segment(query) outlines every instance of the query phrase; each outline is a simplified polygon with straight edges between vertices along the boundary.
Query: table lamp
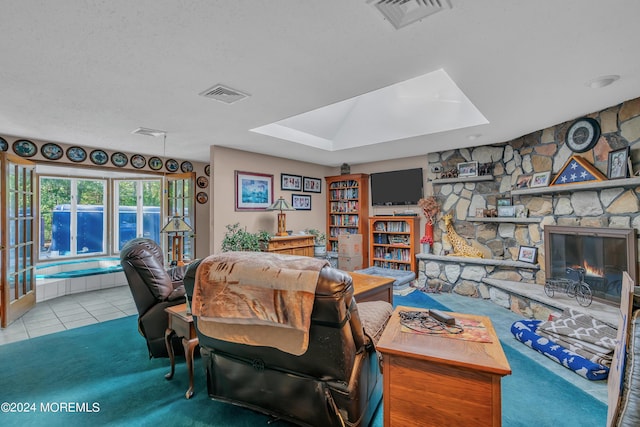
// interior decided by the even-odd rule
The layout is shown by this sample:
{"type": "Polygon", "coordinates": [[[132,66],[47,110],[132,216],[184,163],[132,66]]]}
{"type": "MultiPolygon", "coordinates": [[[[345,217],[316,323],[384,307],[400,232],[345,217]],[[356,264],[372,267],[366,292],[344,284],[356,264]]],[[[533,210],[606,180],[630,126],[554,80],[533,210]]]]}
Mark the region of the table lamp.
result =
{"type": "Polygon", "coordinates": [[[179,215],[175,215],[170,218],[166,225],[162,228],[161,232],[165,233],[172,234],[172,261],[176,261],[176,265],[181,266],[186,265],[183,261],[183,233],[192,231],[192,229],[179,215]]]}
{"type": "Polygon", "coordinates": [[[275,236],[287,236],[288,234],[286,230],[286,214],[283,213],[283,211],[291,211],[295,210],[292,206],[281,197],[272,204],[272,205],[267,208],[268,211],[279,211],[278,216],[278,230],[275,236]]]}

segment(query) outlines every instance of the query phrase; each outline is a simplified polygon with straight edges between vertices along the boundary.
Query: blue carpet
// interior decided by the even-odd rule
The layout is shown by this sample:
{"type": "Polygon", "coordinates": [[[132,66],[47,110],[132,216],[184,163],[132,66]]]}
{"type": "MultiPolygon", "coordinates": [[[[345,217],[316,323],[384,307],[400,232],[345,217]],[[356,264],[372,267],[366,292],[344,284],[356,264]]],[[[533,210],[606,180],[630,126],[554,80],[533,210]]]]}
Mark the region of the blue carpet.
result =
{"type": "MultiPolygon", "coordinates": [[[[162,378],[168,370],[168,359],[148,360],[143,339],[138,335],[136,316],[120,319],[0,346],[0,364],[3,368],[0,380],[0,402],[16,402],[16,409],[26,407],[30,412],[0,412],[0,425],[5,426],[67,426],[71,425],[116,426],[232,426],[247,427],[266,424],[268,417],[233,405],[212,401],[207,396],[204,372],[200,359],[195,360],[195,395],[188,401],[184,397],[188,382],[184,359],[178,359],[174,379],[169,381],[162,378]]],[[[607,406],[507,345],[502,345],[514,373],[502,380],[503,427],[533,426],[605,426],[607,406]]],[[[414,292],[406,296],[395,296],[393,304],[447,310],[447,308],[424,293],[414,292]]],[[[372,423],[372,427],[382,427],[382,404],[372,423]]],[[[288,423],[280,422],[275,426],[288,426],[288,423]]]]}

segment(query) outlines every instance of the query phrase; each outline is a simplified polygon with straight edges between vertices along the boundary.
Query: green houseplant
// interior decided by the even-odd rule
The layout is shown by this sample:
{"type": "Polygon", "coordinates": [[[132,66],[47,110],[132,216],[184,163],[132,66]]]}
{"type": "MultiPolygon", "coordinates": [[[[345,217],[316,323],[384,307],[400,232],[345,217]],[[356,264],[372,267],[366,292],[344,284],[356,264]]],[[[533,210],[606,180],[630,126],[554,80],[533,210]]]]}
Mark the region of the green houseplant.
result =
{"type": "Polygon", "coordinates": [[[317,229],[307,229],[305,232],[314,237],[314,257],[322,257],[326,255],[326,234],[317,229]]]}
{"type": "Polygon", "coordinates": [[[239,223],[229,224],[226,227],[227,231],[226,231],[222,241],[221,249],[223,252],[234,251],[264,251],[266,248],[270,239],[270,234],[263,230],[256,233],[247,232],[246,228],[241,228],[239,223]]]}

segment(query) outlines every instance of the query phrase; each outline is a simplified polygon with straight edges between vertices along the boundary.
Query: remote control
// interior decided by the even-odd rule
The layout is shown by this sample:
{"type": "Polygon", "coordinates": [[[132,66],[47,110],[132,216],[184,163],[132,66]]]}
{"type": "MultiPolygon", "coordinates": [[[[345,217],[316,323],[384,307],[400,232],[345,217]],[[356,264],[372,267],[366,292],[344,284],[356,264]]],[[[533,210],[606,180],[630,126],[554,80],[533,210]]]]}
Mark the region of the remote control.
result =
{"type": "Polygon", "coordinates": [[[435,319],[445,324],[450,325],[455,325],[455,318],[441,311],[437,310],[429,310],[429,315],[435,319]]]}

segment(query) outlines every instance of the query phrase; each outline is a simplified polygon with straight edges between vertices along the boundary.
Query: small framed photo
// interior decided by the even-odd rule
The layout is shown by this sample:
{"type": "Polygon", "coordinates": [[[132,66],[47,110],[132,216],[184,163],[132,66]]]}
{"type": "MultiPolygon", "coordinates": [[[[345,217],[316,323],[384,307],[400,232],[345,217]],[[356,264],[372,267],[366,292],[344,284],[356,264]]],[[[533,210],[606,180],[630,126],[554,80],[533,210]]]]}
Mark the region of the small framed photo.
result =
{"type": "Polygon", "coordinates": [[[316,178],[304,177],[303,180],[303,191],[306,192],[321,193],[321,179],[316,178]]]}
{"type": "Polygon", "coordinates": [[[613,179],[626,178],[628,173],[628,168],[629,148],[625,146],[625,148],[609,152],[608,161],[607,176],[609,179],[613,179]]]}
{"type": "Polygon", "coordinates": [[[526,175],[520,175],[517,179],[515,186],[518,190],[519,189],[529,188],[532,177],[532,175],[528,174],[526,175]]]}
{"type": "Polygon", "coordinates": [[[535,173],[531,175],[531,180],[529,185],[531,188],[538,187],[544,187],[549,185],[551,172],[549,171],[545,171],[547,172],[541,172],[535,173]]]}
{"type": "Polygon", "coordinates": [[[521,261],[531,263],[536,263],[537,252],[537,248],[536,247],[524,246],[520,246],[519,251],[518,257],[518,261],[521,261]]]}
{"type": "Polygon", "coordinates": [[[297,194],[292,194],[292,207],[297,210],[311,210],[311,196],[309,195],[297,194]]]}
{"type": "Polygon", "coordinates": [[[478,217],[484,217],[484,209],[482,208],[476,208],[476,211],[475,216],[478,217]]]}
{"type": "Polygon", "coordinates": [[[458,163],[457,166],[458,173],[458,177],[473,177],[478,176],[478,164],[477,160],[472,162],[466,162],[458,163]]]}
{"type": "Polygon", "coordinates": [[[528,215],[528,209],[523,205],[515,205],[515,217],[518,218],[526,218],[528,215]]]}
{"type": "Polygon", "coordinates": [[[302,177],[297,175],[293,175],[281,173],[281,190],[298,191],[302,191],[302,177]]]}
{"type": "Polygon", "coordinates": [[[235,211],[253,211],[266,210],[273,202],[273,175],[239,171],[235,171],[235,211]]]}
{"type": "Polygon", "coordinates": [[[500,197],[496,199],[496,206],[500,207],[501,206],[510,206],[514,203],[512,203],[512,198],[510,197],[500,197]]]}
{"type": "Polygon", "coordinates": [[[498,217],[515,217],[515,206],[499,206],[497,207],[498,213],[498,217]]]}

